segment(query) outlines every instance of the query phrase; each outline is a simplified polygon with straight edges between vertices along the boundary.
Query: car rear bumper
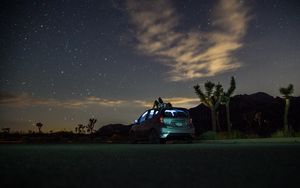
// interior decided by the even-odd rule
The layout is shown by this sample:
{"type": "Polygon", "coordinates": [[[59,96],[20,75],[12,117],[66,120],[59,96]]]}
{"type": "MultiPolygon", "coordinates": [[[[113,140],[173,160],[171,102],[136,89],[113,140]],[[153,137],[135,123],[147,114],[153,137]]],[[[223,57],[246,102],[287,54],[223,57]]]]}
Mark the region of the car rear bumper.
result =
{"type": "Polygon", "coordinates": [[[160,133],[160,138],[166,139],[164,138],[193,138],[195,133],[195,132],[194,128],[169,128],[165,127],[167,128],[161,128],[160,133]]]}

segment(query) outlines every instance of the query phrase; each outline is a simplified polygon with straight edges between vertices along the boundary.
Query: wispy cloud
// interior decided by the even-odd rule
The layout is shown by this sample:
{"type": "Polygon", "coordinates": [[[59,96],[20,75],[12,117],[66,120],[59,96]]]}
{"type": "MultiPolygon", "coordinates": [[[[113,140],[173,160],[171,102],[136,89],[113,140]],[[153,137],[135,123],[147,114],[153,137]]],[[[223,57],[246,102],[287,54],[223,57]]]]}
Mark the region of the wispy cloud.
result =
{"type": "Polygon", "coordinates": [[[243,46],[242,39],[246,33],[247,23],[249,19],[248,10],[239,0],[219,0],[214,9],[212,30],[209,32],[203,32],[193,29],[184,33],[177,30],[180,25],[180,18],[176,12],[170,1],[143,1],[127,0],[127,7],[131,21],[134,25],[136,30],[136,37],[138,42],[137,49],[141,52],[148,55],[156,57],[164,64],[170,67],[169,76],[169,80],[174,81],[180,81],[211,76],[227,71],[234,70],[242,65],[233,57],[233,52],[239,49],[243,46]]]}
{"type": "MultiPolygon", "coordinates": [[[[60,100],[52,98],[42,98],[34,97],[30,95],[25,93],[16,95],[17,94],[5,93],[1,92],[0,95],[0,106],[19,108],[32,107],[36,106],[55,107],[73,109],[87,108],[91,106],[110,107],[136,107],[151,108],[153,104],[153,101],[141,100],[132,100],[110,99],[106,99],[93,96],[88,97],[80,99],[70,99],[60,100]]],[[[172,102],[173,106],[184,107],[188,108],[193,107],[199,104],[199,99],[193,98],[173,97],[175,98],[164,98],[164,102],[172,102]]]]}
{"type": "MultiPolygon", "coordinates": [[[[197,98],[192,98],[178,97],[174,97],[172,98],[163,98],[164,102],[170,102],[174,107],[178,107],[191,108],[197,106],[200,102],[201,101],[197,98]]],[[[153,101],[147,101],[139,100],[135,100],[134,103],[140,106],[142,106],[146,108],[152,108],[153,104],[153,101]]]]}
{"type": "Polygon", "coordinates": [[[172,98],[166,98],[163,100],[168,101],[174,106],[182,107],[187,108],[191,108],[196,106],[199,105],[200,102],[199,98],[189,98],[179,97],[176,97],[172,98]]]}
{"type": "Polygon", "coordinates": [[[58,107],[65,108],[82,108],[87,107],[91,105],[95,105],[109,107],[113,107],[121,105],[126,102],[123,100],[116,100],[99,98],[94,96],[92,96],[81,99],[60,100],[52,98],[40,98],[34,97],[25,93],[17,95],[9,93],[1,93],[0,96],[0,105],[5,106],[16,107],[20,107],[20,108],[24,107],[37,106],[58,107]]]}

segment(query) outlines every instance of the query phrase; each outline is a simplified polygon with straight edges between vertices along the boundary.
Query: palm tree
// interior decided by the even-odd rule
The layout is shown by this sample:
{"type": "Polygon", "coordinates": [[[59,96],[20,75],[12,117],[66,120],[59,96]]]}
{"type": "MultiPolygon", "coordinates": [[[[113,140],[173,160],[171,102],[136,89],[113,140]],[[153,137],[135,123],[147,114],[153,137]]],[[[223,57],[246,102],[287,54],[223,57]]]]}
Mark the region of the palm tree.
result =
{"type": "Polygon", "coordinates": [[[88,120],[90,121],[89,122],[87,126],[86,126],[88,129],[88,133],[89,131],[91,135],[93,132],[94,127],[96,122],[97,122],[97,119],[92,118],[88,120]]]}
{"type": "Polygon", "coordinates": [[[39,123],[36,123],[36,125],[38,128],[39,133],[41,133],[41,129],[43,125],[41,122],[37,122],[39,123]]]}
{"type": "Polygon", "coordinates": [[[230,86],[228,90],[226,91],[228,92],[224,92],[222,96],[222,100],[221,103],[224,104],[225,104],[226,108],[226,115],[228,130],[228,132],[231,132],[231,128],[230,113],[230,108],[229,106],[230,102],[230,98],[235,90],[236,88],[236,83],[234,77],[231,77],[230,86]]]}
{"type": "Polygon", "coordinates": [[[288,87],[284,88],[280,88],[279,90],[280,92],[283,96],[285,100],[285,104],[284,119],[284,132],[287,133],[289,132],[288,119],[288,114],[290,103],[290,97],[292,94],[294,90],[293,89],[293,85],[291,84],[289,84],[288,87]]]}
{"type": "Polygon", "coordinates": [[[207,81],[204,85],[205,89],[206,92],[204,93],[201,89],[199,85],[194,86],[195,92],[198,96],[201,102],[203,102],[203,104],[210,108],[211,112],[212,128],[213,131],[216,131],[217,127],[217,118],[218,118],[217,114],[217,110],[221,101],[221,98],[223,91],[222,85],[220,83],[216,84],[212,83],[214,82],[207,81]]]}

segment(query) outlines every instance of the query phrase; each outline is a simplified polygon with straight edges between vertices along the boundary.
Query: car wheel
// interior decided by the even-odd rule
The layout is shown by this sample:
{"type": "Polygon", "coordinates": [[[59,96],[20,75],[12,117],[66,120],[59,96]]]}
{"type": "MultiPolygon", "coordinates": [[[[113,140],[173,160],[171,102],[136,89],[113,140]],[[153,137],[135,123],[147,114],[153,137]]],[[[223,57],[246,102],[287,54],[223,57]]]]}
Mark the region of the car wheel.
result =
{"type": "Polygon", "coordinates": [[[194,138],[188,138],[186,141],[187,143],[192,144],[194,140],[192,139],[194,138]]]}
{"type": "Polygon", "coordinates": [[[160,139],[160,144],[166,144],[167,140],[165,139],[160,139]]]}
{"type": "Polygon", "coordinates": [[[149,138],[149,143],[152,144],[160,144],[160,138],[158,132],[154,130],[153,129],[150,133],[149,138]]]}

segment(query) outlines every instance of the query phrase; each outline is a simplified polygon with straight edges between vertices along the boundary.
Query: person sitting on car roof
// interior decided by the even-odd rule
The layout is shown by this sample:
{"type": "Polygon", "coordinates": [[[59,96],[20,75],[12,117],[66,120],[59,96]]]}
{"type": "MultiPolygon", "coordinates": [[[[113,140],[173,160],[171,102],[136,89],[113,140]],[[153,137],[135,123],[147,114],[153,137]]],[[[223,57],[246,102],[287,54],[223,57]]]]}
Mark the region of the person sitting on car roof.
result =
{"type": "Polygon", "coordinates": [[[160,109],[164,108],[168,108],[172,107],[171,103],[164,103],[161,97],[159,97],[158,100],[155,100],[153,106],[153,108],[157,108],[160,109]]]}

